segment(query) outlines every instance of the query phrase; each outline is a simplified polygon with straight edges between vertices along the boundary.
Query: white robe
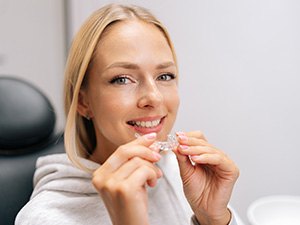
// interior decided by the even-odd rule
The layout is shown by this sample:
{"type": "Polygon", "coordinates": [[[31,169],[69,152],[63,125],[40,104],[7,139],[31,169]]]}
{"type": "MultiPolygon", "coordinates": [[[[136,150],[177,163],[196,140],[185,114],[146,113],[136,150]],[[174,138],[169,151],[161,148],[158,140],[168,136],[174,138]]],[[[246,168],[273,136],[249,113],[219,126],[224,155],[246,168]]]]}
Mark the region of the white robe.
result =
{"type": "MultiPolygon", "coordinates": [[[[112,224],[104,203],[91,182],[91,174],[74,167],[69,160],[66,154],[56,154],[39,158],[37,162],[34,178],[34,190],[30,200],[22,209],[17,216],[15,221],[15,225],[56,225],[60,224],[69,225],[80,225],[84,224],[91,225],[105,225],[112,224]]],[[[174,154],[170,153],[163,156],[158,165],[162,169],[164,176],[160,178],[157,184],[154,188],[148,188],[148,207],[149,221],[151,225],[174,225],[197,224],[197,221],[191,218],[193,214],[185,198],[183,191],[177,162],[174,154]]],[[[233,215],[231,220],[230,225],[243,225],[235,212],[231,209],[233,215]]],[[[97,168],[101,165],[82,158],[82,163],[90,168],[97,168]]]]}

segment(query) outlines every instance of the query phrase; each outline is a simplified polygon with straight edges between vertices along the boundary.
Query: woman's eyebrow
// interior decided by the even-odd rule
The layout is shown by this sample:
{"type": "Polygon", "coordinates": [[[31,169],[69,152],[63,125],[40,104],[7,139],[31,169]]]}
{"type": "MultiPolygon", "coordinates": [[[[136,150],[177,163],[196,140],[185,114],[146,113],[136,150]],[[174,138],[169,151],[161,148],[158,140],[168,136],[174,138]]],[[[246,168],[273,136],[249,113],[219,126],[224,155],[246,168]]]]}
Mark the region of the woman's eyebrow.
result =
{"type": "Polygon", "coordinates": [[[140,67],[136,64],[128,62],[116,62],[114,63],[113,63],[106,67],[105,70],[107,70],[113,68],[117,68],[119,67],[129,69],[139,69],[140,67]]]}
{"type": "Polygon", "coordinates": [[[157,69],[164,69],[170,67],[175,67],[175,66],[174,62],[170,61],[168,62],[162,63],[157,65],[156,68],[157,69]]]}
{"type": "MultiPolygon", "coordinates": [[[[132,63],[128,62],[117,62],[113,63],[106,67],[105,70],[111,69],[114,68],[118,68],[133,69],[137,70],[140,69],[140,66],[137,64],[132,63]]],[[[166,68],[175,66],[174,62],[170,61],[166,62],[156,65],[156,69],[164,69],[166,68]]]]}

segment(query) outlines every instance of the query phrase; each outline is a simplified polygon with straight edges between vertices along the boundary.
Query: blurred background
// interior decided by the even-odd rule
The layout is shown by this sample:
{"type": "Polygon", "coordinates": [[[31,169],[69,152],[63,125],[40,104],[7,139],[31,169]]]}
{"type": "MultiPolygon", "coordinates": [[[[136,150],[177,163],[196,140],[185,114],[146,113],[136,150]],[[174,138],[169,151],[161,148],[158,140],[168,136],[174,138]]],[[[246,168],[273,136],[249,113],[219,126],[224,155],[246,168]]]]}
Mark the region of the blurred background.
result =
{"type": "Polygon", "coordinates": [[[0,0],[0,75],[20,77],[38,86],[52,101],[57,113],[57,129],[64,129],[63,99],[62,94],[64,68],[68,50],[73,36],[80,26],[90,13],[106,3],[117,2],[136,4],[150,9],[168,28],[176,48],[179,62],[181,106],[174,130],[202,130],[210,142],[227,153],[239,166],[241,174],[234,191],[231,204],[239,213],[244,221],[247,222],[246,209],[255,199],[270,195],[300,195],[300,46],[300,2],[296,0],[213,0],[209,1],[199,0],[172,1],[146,0],[135,1],[57,0],[0,0]]]}

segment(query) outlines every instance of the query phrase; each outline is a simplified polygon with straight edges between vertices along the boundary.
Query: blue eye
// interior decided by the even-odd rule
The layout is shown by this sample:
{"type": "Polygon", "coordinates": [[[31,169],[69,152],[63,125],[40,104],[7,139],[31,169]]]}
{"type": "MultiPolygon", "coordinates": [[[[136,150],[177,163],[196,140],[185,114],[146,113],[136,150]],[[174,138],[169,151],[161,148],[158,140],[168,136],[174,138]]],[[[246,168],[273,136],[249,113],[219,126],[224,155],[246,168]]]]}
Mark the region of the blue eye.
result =
{"type": "Polygon", "coordinates": [[[170,73],[168,73],[160,75],[157,79],[161,81],[167,81],[175,79],[176,76],[175,75],[170,73]]]}
{"type": "Polygon", "coordinates": [[[131,80],[127,77],[122,75],[120,76],[115,77],[111,80],[110,81],[111,84],[125,85],[131,82],[131,80]]]}

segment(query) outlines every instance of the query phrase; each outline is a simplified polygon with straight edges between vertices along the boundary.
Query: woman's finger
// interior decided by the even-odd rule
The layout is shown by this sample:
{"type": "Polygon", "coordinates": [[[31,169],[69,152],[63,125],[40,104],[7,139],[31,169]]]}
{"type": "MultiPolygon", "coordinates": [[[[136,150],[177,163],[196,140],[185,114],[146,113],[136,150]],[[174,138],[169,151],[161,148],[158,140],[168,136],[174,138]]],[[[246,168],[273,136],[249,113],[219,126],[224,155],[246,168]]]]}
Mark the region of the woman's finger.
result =
{"type": "Polygon", "coordinates": [[[193,137],[198,139],[202,139],[206,141],[207,141],[207,140],[204,134],[200,131],[191,131],[189,132],[176,132],[177,135],[183,135],[189,137],[193,137]]]}
{"type": "Polygon", "coordinates": [[[226,157],[222,156],[224,155],[216,154],[202,154],[200,155],[193,155],[190,157],[193,162],[200,164],[218,165],[219,165],[226,162],[224,161],[227,161],[226,157]]]}
{"type": "Polygon", "coordinates": [[[162,173],[160,169],[152,163],[146,160],[142,159],[138,157],[134,157],[127,162],[125,163],[114,172],[111,177],[112,177],[116,180],[121,180],[126,179],[139,168],[143,166],[147,166],[151,169],[155,171],[157,175],[157,177],[161,177],[162,175],[162,173]]]}
{"type": "Polygon", "coordinates": [[[146,165],[143,165],[133,172],[126,180],[129,183],[136,186],[144,186],[146,182],[149,186],[154,187],[157,181],[157,180],[159,177],[157,173],[153,168],[146,165]]]}
{"type": "Polygon", "coordinates": [[[187,133],[179,132],[180,133],[176,133],[179,144],[193,146],[199,146],[197,145],[204,146],[208,146],[213,147],[212,145],[208,143],[206,139],[202,135],[198,134],[197,136],[191,136],[187,133]]]}
{"type": "Polygon", "coordinates": [[[208,164],[206,165],[216,166],[215,169],[217,169],[220,171],[222,171],[223,172],[219,174],[220,176],[223,174],[227,175],[231,174],[232,177],[237,178],[239,173],[238,169],[234,162],[227,157],[226,155],[216,154],[203,154],[199,155],[194,155],[190,157],[193,162],[197,164],[208,164]]]}
{"type": "Polygon", "coordinates": [[[149,146],[154,142],[156,138],[156,134],[154,133],[149,133],[151,134],[144,135],[129,143],[121,146],[112,154],[100,168],[94,172],[94,177],[98,174],[103,174],[101,175],[109,174],[115,171],[116,170],[123,164],[132,158],[137,156],[151,162],[156,162],[160,159],[161,155],[156,152],[149,149],[149,146]]]}
{"type": "Polygon", "coordinates": [[[193,146],[183,145],[179,145],[178,147],[178,151],[183,155],[197,155],[207,153],[215,153],[220,152],[218,153],[223,154],[222,152],[214,148],[207,146],[193,146]]]}

